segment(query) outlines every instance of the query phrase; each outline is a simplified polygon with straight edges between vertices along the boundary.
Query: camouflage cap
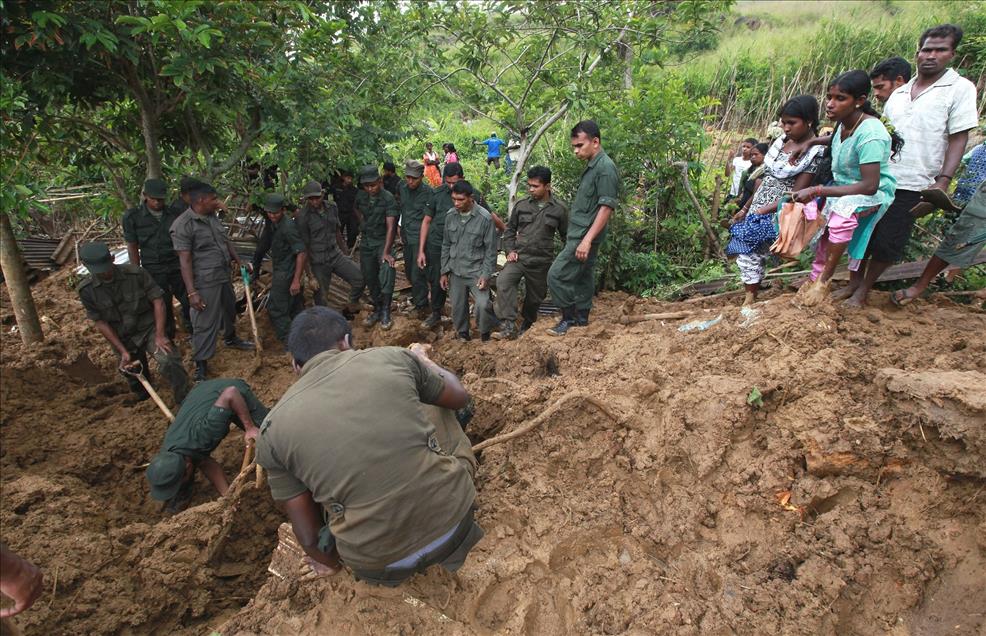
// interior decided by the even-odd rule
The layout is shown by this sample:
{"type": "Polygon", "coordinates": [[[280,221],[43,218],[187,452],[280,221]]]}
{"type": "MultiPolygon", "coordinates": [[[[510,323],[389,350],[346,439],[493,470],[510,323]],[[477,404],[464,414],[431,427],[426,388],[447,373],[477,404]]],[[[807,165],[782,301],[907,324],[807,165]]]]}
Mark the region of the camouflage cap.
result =
{"type": "Polygon", "coordinates": [[[285,206],[286,199],[283,195],[276,193],[271,193],[266,195],[264,203],[264,207],[265,211],[273,213],[282,210],[285,206]]]}
{"type": "Polygon", "coordinates": [[[161,179],[153,178],[145,180],[143,187],[143,192],[146,197],[157,199],[165,199],[167,196],[167,184],[161,179]]]}
{"type": "Polygon", "coordinates": [[[411,159],[405,162],[404,170],[405,172],[405,176],[419,178],[423,176],[424,170],[424,165],[419,161],[411,159]]]}
{"type": "Polygon", "coordinates": [[[106,243],[102,242],[91,242],[80,245],[79,252],[79,256],[83,263],[90,272],[94,274],[100,274],[105,273],[111,269],[113,265],[113,258],[106,243]]]}
{"type": "Polygon", "coordinates": [[[150,493],[153,498],[160,501],[167,501],[173,498],[179,491],[183,482],[186,469],[185,459],[183,455],[169,451],[161,451],[152,460],[146,471],[146,478],[150,485],[150,493]]]}
{"type": "Polygon", "coordinates": [[[323,191],[321,185],[318,181],[313,180],[307,183],[302,190],[302,197],[304,198],[319,197],[323,195],[323,191]]]}
{"type": "Polygon", "coordinates": [[[378,167],[375,165],[365,165],[360,171],[359,180],[360,184],[364,184],[373,183],[381,179],[378,167]]]}

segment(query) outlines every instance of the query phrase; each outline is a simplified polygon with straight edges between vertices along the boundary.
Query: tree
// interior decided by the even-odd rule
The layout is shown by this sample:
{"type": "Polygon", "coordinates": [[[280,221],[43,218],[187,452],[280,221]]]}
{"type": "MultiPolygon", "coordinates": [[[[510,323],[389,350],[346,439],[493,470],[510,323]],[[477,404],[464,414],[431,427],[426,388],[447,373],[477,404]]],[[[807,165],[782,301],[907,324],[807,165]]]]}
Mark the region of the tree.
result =
{"type": "MultiPolygon", "coordinates": [[[[425,91],[439,85],[475,116],[488,119],[519,141],[518,158],[508,188],[511,207],[530,154],[545,134],[571,111],[582,113],[590,95],[602,93],[613,99],[632,85],[626,69],[634,63],[633,50],[649,49],[651,62],[660,59],[662,45],[712,30],[728,3],[691,0],[679,2],[657,3],[628,0],[601,3],[581,0],[562,2],[510,0],[475,3],[467,1],[413,5],[411,24],[418,24],[417,36],[439,43],[425,48],[419,62],[422,72],[398,86],[395,95],[419,76],[429,80],[425,91]]],[[[411,95],[408,101],[412,104],[420,95],[411,95]]]]}

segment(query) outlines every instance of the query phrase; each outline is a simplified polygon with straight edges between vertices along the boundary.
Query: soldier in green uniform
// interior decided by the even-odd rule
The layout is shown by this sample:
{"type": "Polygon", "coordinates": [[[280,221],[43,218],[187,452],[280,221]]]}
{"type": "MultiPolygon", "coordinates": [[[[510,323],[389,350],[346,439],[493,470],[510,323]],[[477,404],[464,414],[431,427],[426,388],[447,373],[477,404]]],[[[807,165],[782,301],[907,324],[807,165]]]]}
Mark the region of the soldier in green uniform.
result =
{"type": "Polygon", "coordinates": [[[270,251],[272,263],[272,283],[269,294],[268,311],[278,339],[285,344],[293,317],[303,309],[303,300],[301,278],[305,268],[306,250],[293,220],[285,216],[285,199],[281,194],[272,193],[265,196],[264,209],[272,225],[272,235],[270,251]]]}
{"type": "Polygon", "coordinates": [[[288,344],[298,378],[264,420],[257,443],[257,462],[267,469],[272,497],[282,506],[316,576],[337,574],[343,561],[360,581],[393,587],[434,564],[455,572],[484,533],[474,519],[476,459],[453,411],[467,405],[470,397],[454,373],[435,364],[419,344],[407,349],[386,346],[353,351],[350,326],[340,314],[326,307],[311,307],[295,318],[288,344]]]}
{"type": "Polygon", "coordinates": [[[359,268],[347,255],[346,243],[343,238],[337,206],[330,200],[326,200],[321,185],[316,181],[311,181],[305,187],[302,193],[305,203],[295,216],[295,224],[302,241],[306,245],[308,262],[319,287],[314,297],[315,304],[325,306],[332,275],[338,275],[350,285],[349,305],[346,310],[351,313],[358,313],[360,291],[365,285],[359,268]]]}
{"type": "Polygon", "coordinates": [[[562,336],[573,326],[587,326],[595,288],[594,266],[601,243],[605,239],[608,220],[618,204],[619,178],[616,166],[601,147],[600,129],[593,120],[584,120],[575,125],[571,132],[571,145],[576,156],[587,163],[570,210],[566,245],[555,259],[548,272],[548,284],[551,296],[561,311],[561,318],[556,326],[548,330],[549,335],[562,336]]]}
{"type": "Polygon", "coordinates": [[[167,187],[162,179],[147,179],[144,184],[142,194],[143,200],[140,205],[126,211],[122,219],[123,234],[126,242],[130,263],[142,267],[147,271],[162,290],[166,321],[166,333],[169,339],[174,339],[176,331],[173,303],[174,298],[178,299],[182,307],[183,327],[190,333],[189,302],[181,274],[178,257],[173,247],[169,231],[173,222],[185,210],[166,205],[167,187]]]}
{"type": "Polygon", "coordinates": [[[401,229],[404,252],[405,275],[412,284],[412,301],[419,319],[425,318],[428,312],[428,284],[424,271],[418,267],[418,252],[421,241],[421,227],[426,214],[430,209],[433,190],[423,179],[424,167],[420,161],[410,160],[405,163],[405,178],[399,187],[399,204],[401,212],[401,229]]]}
{"type": "Polygon", "coordinates": [[[190,195],[190,206],[171,226],[171,236],[180,264],[191,306],[193,359],[196,364],[196,380],[204,380],[207,375],[207,362],[215,353],[217,335],[222,328],[226,346],[243,350],[253,350],[254,344],[240,339],[235,332],[236,302],[230,278],[231,264],[238,274],[241,263],[224,227],[215,215],[219,205],[215,190],[208,184],[200,184],[190,195]]]}
{"type": "Polygon", "coordinates": [[[376,165],[368,165],[361,170],[359,179],[362,190],[356,197],[355,207],[357,216],[361,219],[362,242],[360,248],[360,265],[364,282],[369,288],[374,310],[363,322],[364,327],[371,327],[379,321],[384,331],[392,328],[391,313],[391,304],[396,275],[393,248],[399,211],[394,196],[383,189],[380,175],[376,165]]]}
{"type": "Polygon", "coordinates": [[[397,170],[395,164],[389,160],[383,163],[383,185],[384,189],[391,193],[400,203],[400,186],[402,181],[397,174],[397,170]]]}
{"type": "Polygon", "coordinates": [[[196,467],[200,469],[221,496],[228,491],[228,482],[221,466],[209,456],[228,434],[231,422],[244,431],[246,442],[251,443],[259,433],[257,426],[268,415],[268,409],[257,399],[246,382],[240,379],[219,378],[198,383],[189,393],[165,435],[161,449],[149,464],[146,473],[153,499],[165,502],[168,512],[178,513],[190,502],[196,467]]]}
{"type": "MultiPolygon", "coordinates": [[[[94,321],[97,329],[115,349],[120,359],[120,368],[128,368],[139,360],[149,381],[151,377],[147,362],[147,353],[153,356],[161,373],[170,383],[176,403],[181,403],[188,391],[188,378],[176,346],[167,336],[163,292],[147,271],[136,265],[115,265],[105,242],[86,243],[80,247],[80,258],[90,273],[79,283],[78,292],[88,318],[94,321]]],[[[127,380],[138,402],[151,397],[137,379],[127,374],[127,380]]]]}
{"type": "Polygon", "coordinates": [[[458,181],[452,188],[453,210],[448,211],[445,223],[441,262],[441,287],[448,291],[451,300],[453,325],[459,338],[470,340],[469,295],[473,298],[478,327],[483,341],[489,340],[494,320],[490,310],[489,282],[492,278],[496,262],[497,246],[496,230],[489,211],[476,204],[474,200],[474,190],[468,181],[458,181]]]}
{"type": "Polygon", "coordinates": [[[555,254],[554,243],[555,233],[564,242],[567,234],[568,214],[566,207],[551,193],[551,170],[543,166],[535,166],[527,172],[528,197],[516,203],[503,236],[504,250],[507,254],[507,263],[496,279],[496,315],[501,321],[501,330],[493,335],[498,339],[513,339],[516,335],[517,299],[519,282],[524,279],[526,290],[522,311],[523,321],[520,332],[526,331],[537,319],[539,308],[547,292],[547,275],[555,254]]]}
{"type": "MultiPolygon", "coordinates": [[[[441,286],[441,255],[446,213],[454,208],[452,197],[452,188],[456,182],[464,180],[464,172],[460,163],[455,162],[446,165],[443,173],[444,183],[433,191],[432,201],[422,221],[417,260],[418,269],[424,271],[430,294],[431,315],[420,325],[425,328],[430,328],[439,324],[448,293],[441,286]]],[[[474,200],[480,207],[490,210],[481,192],[474,190],[474,200]]],[[[505,223],[495,214],[491,213],[491,217],[499,232],[505,230],[505,223]]]]}

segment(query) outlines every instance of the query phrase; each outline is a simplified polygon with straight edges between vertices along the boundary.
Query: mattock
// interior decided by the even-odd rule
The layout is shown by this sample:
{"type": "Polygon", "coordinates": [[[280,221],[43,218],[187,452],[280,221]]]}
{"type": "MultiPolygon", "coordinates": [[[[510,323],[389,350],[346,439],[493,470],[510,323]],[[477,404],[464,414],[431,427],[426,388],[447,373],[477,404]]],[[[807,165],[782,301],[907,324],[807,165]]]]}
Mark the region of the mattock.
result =
{"type": "Polygon", "coordinates": [[[170,422],[174,421],[175,417],[143,374],[143,364],[140,360],[136,360],[128,367],[120,365],[119,370],[126,375],[134,377],[140,382],[148,393],[170,422]]]}

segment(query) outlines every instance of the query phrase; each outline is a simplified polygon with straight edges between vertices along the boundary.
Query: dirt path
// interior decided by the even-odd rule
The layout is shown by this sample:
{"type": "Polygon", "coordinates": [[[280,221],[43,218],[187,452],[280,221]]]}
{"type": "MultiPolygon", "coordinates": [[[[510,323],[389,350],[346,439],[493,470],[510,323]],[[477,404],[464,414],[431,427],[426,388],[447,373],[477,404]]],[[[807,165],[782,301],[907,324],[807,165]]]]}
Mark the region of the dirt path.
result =
{"type": "MultiPolygon", "coordinates": [[[[478,519],[488,534],[456,577],[435,569],[392,591],[368,587],[342,575],[310,584],[266,573],[281,517],[265,492],[249,490],[228,523],[201,477],[194,509],[166,520],[148,495],[140,466],[156,451],[166,424],[152,403],[125,407],[126,385],[112,373],[114,357],[85,323],[80,305],[57,275],[34,288],[49,321],[46,344],[25,352],[6,326],[3,337],[0,508],[4,542],[45,567],[48,589],[20,623],[29,634],[156,634],[397,633],[939,634],[980,634],[985,627],[986,443],[982,425],[986,417],[986,315],[944,300],[896,310],[878,293],[875,307],[854,313],[831,307],[805,311],[773,291],[753,319],[716,300],[679,305],[604,294],[589,326],[557,341],[535,329],[514,343],[458,343],[443,335],[434,345],[438,361],[461,373],[479,403],[469,433],[478,441],[514,429],[575,390],[607,403],[617,422],[577,399],[569,401],[534,432],[481,452],[478,519]],[[683,310],[722,321],[705,331],[678,332],[679,322],[617,325],[620,315],[683,310]],[[763,404],[747,404],[755,386],[763,404]]],[[[214,372],[245,378],[266,402],[273,402],[293,380],[285,357],[268,352],[259,371],[248,354],[220,349],[214,372]]],[[[429,336],[400,316],[390,334],[356,332],[357,344],[406,344],[429,336]]],[[[217,453],[228,474],[237,470],[243,441],[231,434],[217,453]]],[[[267,317],[260,318],[266,342],[273,346],[267,317]]]]}

